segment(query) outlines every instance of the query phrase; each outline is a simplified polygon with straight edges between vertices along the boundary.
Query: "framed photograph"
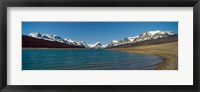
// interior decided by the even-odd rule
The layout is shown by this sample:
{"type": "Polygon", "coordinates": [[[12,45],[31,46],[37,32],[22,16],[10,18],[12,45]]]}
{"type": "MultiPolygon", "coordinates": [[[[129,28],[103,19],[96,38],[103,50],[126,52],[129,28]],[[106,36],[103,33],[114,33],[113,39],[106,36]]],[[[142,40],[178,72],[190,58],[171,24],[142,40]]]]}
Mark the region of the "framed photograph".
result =
{"type": "Polygon", "coordinates": [[[0,71],[1,75],[0,86],[2,92],[31,92],[35,90],[39,91],[72,91],[76,92],[85,91],[122,91],[145,92],[149,91],[156,92],[167,92],[171,91],[176,92],[190,92],[199,91],[199,60],[198,56],[199,50],[198,44],[199,26],[199,15],[200,5],[199,0],[175,0],[171,1],[159,0],[118,0],[114,1],[110,0],[98,0],[94,1],[90,0],[51,0],[43,1],[37,0],[33,1],[29,0],[9,0],[7,1],[1,1],[0,6],[1,18],[0,25],[1,42],[0,71]]]}

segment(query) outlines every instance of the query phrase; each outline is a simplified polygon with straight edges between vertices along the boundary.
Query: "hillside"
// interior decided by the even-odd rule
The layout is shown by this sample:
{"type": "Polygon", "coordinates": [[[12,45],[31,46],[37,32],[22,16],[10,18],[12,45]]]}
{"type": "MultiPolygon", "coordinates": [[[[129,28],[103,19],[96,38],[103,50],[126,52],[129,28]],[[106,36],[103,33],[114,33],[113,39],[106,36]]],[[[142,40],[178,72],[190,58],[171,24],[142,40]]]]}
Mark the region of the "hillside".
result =
{"type": "Polygon", "coordinates": [[[65,44],[60,42],[54,41],[50,41],[42,39],[39,39],[23,35],[22,36],[22,47],[25,48],[85,48],[84,46],[80,46],[65,44]]]}

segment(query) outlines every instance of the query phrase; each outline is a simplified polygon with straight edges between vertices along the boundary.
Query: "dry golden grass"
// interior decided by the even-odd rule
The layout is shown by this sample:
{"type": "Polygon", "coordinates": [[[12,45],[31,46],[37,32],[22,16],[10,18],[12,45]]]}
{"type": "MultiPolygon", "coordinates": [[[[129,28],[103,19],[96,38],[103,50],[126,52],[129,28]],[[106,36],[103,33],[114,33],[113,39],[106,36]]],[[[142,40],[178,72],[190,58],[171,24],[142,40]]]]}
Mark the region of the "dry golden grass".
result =
{"type": "Polygon", "coordinates": [[[111,50],[119,50],[128,52],[133,53],[147,54],[151,54],[163,57],[164,62],[155,69],[158,70],[178,70],[178,42],[171,42],[173,43],[169,43],[154,45],[148,45],[135,47],[121,48],[114,48],[111,50]]]}

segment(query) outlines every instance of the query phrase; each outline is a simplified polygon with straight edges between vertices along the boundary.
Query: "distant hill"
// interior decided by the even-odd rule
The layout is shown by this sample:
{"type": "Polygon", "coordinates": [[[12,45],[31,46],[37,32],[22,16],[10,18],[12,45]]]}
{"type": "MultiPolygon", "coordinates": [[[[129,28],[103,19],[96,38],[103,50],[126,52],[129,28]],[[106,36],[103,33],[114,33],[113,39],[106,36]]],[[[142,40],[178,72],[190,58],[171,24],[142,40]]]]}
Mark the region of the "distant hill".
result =
{"type": "Polygon", "coordinates": [[[66,44],[59,42],[55,41],[51,41],[47,40],[34,38],[29,36],[22,35],[22,47],[25,48],[86,48],[83,46],[79,46],[66,44]]]}

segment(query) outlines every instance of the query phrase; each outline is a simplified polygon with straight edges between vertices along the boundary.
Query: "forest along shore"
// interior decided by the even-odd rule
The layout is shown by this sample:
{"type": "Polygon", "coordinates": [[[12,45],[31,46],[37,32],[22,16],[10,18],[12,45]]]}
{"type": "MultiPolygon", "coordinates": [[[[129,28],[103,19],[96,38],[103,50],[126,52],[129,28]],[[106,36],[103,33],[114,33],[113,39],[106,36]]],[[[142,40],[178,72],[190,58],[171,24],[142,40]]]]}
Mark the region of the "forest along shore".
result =
{"type": "Polygon", "coordinates": [[[171,42],[169,43],[160,44],[154,45],[148,45],[140,46],[132,47],[122,48],[124,47],[118,48],[112,48],[109,50],[118,50],[127,52],[132,53],[147,54],[155,55],[159,56],[163,58],[163,63],[154,69],[157,70],[178,70],[178,42],[171,42]]]}

